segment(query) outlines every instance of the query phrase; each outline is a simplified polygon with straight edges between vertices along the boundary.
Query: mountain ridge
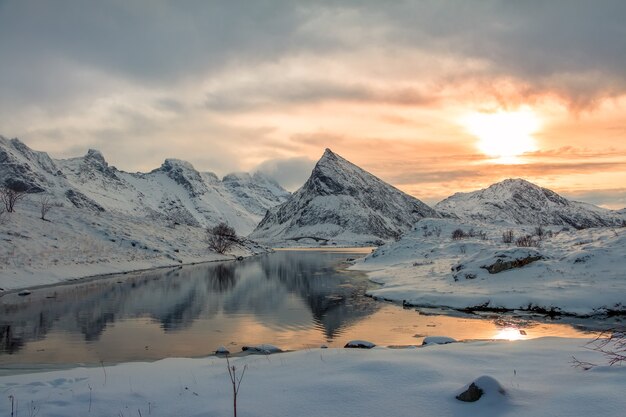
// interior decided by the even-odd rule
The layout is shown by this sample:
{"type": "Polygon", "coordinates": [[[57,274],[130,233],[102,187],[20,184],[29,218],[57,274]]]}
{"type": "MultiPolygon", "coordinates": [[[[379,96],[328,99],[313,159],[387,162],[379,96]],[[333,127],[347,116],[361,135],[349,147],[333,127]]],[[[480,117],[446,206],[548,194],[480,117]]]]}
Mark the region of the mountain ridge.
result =
{"type": "Polygon", "coordinates": [[[194,226],[207,226],[223,221],[232,225],[239,234],[246,235],[251,232],[269,208],[284,201],[290,193],[262,174],[248,176],[246,181],[237,182],[220,180],[214,173],[200,173],[189,162],[173,158],[166,158],[161,166],[149,172],[128,173],[109,165],[102,152],[90,148],[85,155],[66,159],[53,159],[47,153],[33,150],[16,138],[10,140],[0,135],[0,180],[11,187],[35,193],[48,192],[56,199],[68,202],[77,208],[88,209],[96,212],[109,211],[119,212],[133,216],[151,216],[174,224],[179,223],[194,226]]]}
{"type": "Polygon", "coordinates": [[[462,192],[456,193],[436,204],[434,208],[445,217],[454,217],[465,220],[498,221],[514,224],[531,224],[571,226],[580,229],[592,227],[601,227],[621,225],[621,219],[610,210],[601,208],[591,204],[569,200],[553,191],[520,178],[502,180],[486,188],[469,192],[462,192]]]}

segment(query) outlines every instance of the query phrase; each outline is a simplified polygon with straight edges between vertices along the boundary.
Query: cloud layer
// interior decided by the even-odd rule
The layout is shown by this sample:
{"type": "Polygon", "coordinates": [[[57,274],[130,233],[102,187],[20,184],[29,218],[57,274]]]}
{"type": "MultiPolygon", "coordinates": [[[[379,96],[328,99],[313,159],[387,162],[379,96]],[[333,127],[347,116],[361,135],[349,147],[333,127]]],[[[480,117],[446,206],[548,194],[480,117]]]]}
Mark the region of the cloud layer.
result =
{"type": "Polygon", "coordinates": [[[92,146],[101,149],[114,164],[130,171],[157,167],[166,156],[187,159],[199,168],[220,173],[261,168],[293,189],[327,146],[419,197],[434,201],[454,186],[456,191],[485,185],[504,176],[523,176],[613,206],[620,200],[590,193],[597,189],[618,190],[626,181],[626,121],[626,47],[623,20],[626,4],[621,0],[593,2],[580,0],[467,2],[450,0],[381,2],[336,0],[303,2],[271,0],[215,2],[196,1],[60,1],[0,0],[0,134],[21,137],[30,145],[58,156],[74,156],[92,146]],[[494,165],[477,153],[476,142],[457,122],[467,112],[517,108],[530,105],[545,122],[536,137],[541,150],[515,166],[494,165]],[[567,159],[557,157],[562,149],[570,149],[567,159]]]}

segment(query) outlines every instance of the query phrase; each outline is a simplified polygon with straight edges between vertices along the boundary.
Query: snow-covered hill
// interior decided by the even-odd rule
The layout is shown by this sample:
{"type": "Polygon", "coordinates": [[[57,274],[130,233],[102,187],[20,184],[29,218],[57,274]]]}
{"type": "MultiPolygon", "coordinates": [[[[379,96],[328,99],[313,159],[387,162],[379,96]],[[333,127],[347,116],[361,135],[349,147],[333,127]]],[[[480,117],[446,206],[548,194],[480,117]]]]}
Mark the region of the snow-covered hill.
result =
{"type": "Polygon", "coordinates": [[[148,173],[127,173],[110,166],[99,151],[91,149],[85,156],[63,160],[54,160],[45,153],[34,151],[17,139],[9,140],[0,136],[0,182],[35,193],[44,191],[52,195],[55,200],[71,206],[96,212],[111,212],[135,217],[156,219],[174,224],[183,224],[191,226],[208,226],[225,220],[242,235],[248,235],[263,217],[268,209],[285,201],[290,194],[273,180],[260,173],[250,174],[229,174],[221,181],[215,174],[198,172],[189,162],[172,159],[165,160],[162,166],[148,173]]]}
{"type": "Polygon", "coordinates": [[[420,219],[426,217],[439,217],[434,210],[419,200],[402,192],[332,152],[328,148],[316,165],[306,183],[284,203],[271,209],[250,237],[261,241],[284,244],[309,241],[327,242],[344,245],[372,245],[398,237],[420,219]]]}
{"type": "Polygon", "coordinates": [[[369,272],[369,278],[383,286],[369,291],[372,296],[424,307],[436,307],[443,306],[458,309],[516,309],[585,315],[622,313],[626,312],[626,228],[593,228],[578,230],[556,226],[543,228],[540,238],[535,226],[506,226],[454,219],[423,219],[400,240],[378,248],[375,252],[356,264],[353,268],[369,272]],[[531,246],[517,245],[517,239],[533,234],[531,246]],[[512,243],[506,243],[502,236],[510,231],[512,243]],[[464,234],[456,233],[457,239],[453,238],[454,230],[462,230],[464,234]]]}
{"type": "Polygon", "coordinates": [[[591,204],[571,201],[548,189],[540,187],[523,179],[508,179],[483,189],[466,193],[457,193],[438,203],[434,208],[444,216],[469,220],[474,220],[515,224],[540,225],[567,225],[579,229],[592,227],[613,226],[622,224],[622,218],[610,210],[598,207],[591,204]]]}

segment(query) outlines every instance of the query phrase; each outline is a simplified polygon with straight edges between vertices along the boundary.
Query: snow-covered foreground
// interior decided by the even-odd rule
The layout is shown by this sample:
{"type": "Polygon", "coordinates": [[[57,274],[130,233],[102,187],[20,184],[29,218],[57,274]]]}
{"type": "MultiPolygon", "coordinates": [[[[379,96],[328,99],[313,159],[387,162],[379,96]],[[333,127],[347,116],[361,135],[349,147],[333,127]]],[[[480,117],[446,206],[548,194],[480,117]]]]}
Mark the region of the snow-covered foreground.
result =
{"type": "Polygon", "coordinates": [[[443,306],[460,309],[470,308],[536,309],[583,315],[626,311],[626,228],[603,228],[579,230],[564,230],[560,227],[553,227],[553,235],[544,237],[539,243],[539,247],[520,248],[513,243],[503,243],[502,234],[511,229],[515,239],[533,232],[534,227],[485,224],[443,219],[424,219],[417,223],[414,229],[398,241],[381,247],[351,268],[367,271],[370,279],[383,285],[368,292],[372,296],[419,306],[443,306]],[[484,232],[484,236],[467,237],[455,240],[450,236],[458,228],[467,233],[473,228],[475,233],[484,232]],[[506,263],[514,264],[514,268],[497,272],[506,263]]]}
{"type": "MultiPolygon", "coordinates": [[[[581,360],[603,363],[605,359],[600,354],[585,349],[583,339],[544,338],[517,342],[480,342],[429,346],[421,349],[316,349],[269,356],[252,356],[230,359],[240,372],[247,365],[238,398],[238,416],[412,416],[577,416],[622,416],[626,405],[626,366],[600,366],[587,371],[571,366],[572,355],[581,360]],[[486,386],[484,396],[475,403],[465,403],[454,399],[469,383],[484,375],[495,378],[505,390],[504,396],[486,386]]],[[[18,406],[18,415],[59,416],[232,416],[231,386],[224,359],[209,357],[201,359],[167,359],[152,363],[128,363],[110,367],[79,368],[70,370],[0,377],[0,415],[11,415],[10,395],[18,406]]]]}
{"type": "Polygon", "coordinates": [[[237,256],[248,256],[252,254],[266,252],[265,248],[250,242],[247,248],[234,247],[226,256],[208,251],[204,228],[184,225],[169,225],[164,221],[109,212],[95,213],[90,211],[64,207],[56,207],[47,215],[48,221],[41,220],[36,201],[21,201],[15,213],[5,214],[5,219],[0,225],[0,291],[56,283],[68,279],[201,262],[231,259],[237,256]]]}

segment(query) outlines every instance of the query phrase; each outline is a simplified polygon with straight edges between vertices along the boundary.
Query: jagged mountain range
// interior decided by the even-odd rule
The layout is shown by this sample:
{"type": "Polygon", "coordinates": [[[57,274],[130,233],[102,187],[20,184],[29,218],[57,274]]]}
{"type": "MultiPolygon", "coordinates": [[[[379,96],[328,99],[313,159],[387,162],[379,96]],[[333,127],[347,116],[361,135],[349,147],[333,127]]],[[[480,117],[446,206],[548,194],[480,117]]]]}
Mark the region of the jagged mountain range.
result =
{"type": "Polygon", "coordinates": [[[269,208],[285,201],[290,194],[271,178],[259,172],[253,174],[243,173],[230,174],[221,179],[211,172],[198,172],[190,163],[175,159],[166,159],[160,167],[148,173],[127,173],[109,165],[99,151],[91,149],[82,157],[67,159],[53,159],[47,153],[34,151],[17,139],[7,139],[0,136],[0,181],[14,188],[36,193],[44,191],[53,195],[56,200],[69,203],[79,208],[98,212],[109,211],[135,216],[151,216],[157,219],[194,226],[207,226],[224,220],[245,236],[252,231],[269,208]]]}
{"type": "Polygon", "coordinates": [[[480,190],[464,193],[457,193],[436,204],[434,208],[445,217],[451,217],[489,222],[501,222],[515,224],[556,225],[571,226],[578,229],[594,227],[613,226],[621,225],[623,220],[619,213],[590,204],[569,200],[550,190],[539,186],[522,179],[508,179],[480,190]]]}
{"type": "Polygon", "coordinates": [[[626,215],[625,210],[612,211],[589,204],[571,201],[552,191],[521,179],[508,179],[481,190],[454,194],[432,208],[415,198],[404,193],[327,149],[302,187],[292,195],[265,174],[232,173],[221,179],[211,172],[199,172],[188,162],[167,158],[160,167],[148,173],[127,173],[109,165],[101,153],[91,148],[85,156],[68,159],[53,159],[47,153],[34,151],[17,139],[6,139],[0,135],[0,181],[14,188],[38,192],[47,191],[56,199],[79,208],[96,212],[106,211],[194,226],[207,226],[223,220],[234,226],[238,233],[272,244],[289,242],[302,243],[302,238],[313,238],[316,243],[332,242],[344,244],[377,244],[397,237],[411,228],[416,221],[426,217],[446,217],[515,224],[561,225],[582,228],[621,225],[626,215]]]}
{"type": "Polygon", "coordinates": [[[290,196],[287,201],[269,210],[267,214],[252,234],[250,238],[272,242],[296,242],[311,238],[321,242],[331,241],[340,244],[372,244],[398,237],[413,226],[415,222],[425,217],[440,217],[437,212],[419,200],[397,189],[334,153],[329,148],[317,163],[308,179],[302,187],[290,196]]]}

